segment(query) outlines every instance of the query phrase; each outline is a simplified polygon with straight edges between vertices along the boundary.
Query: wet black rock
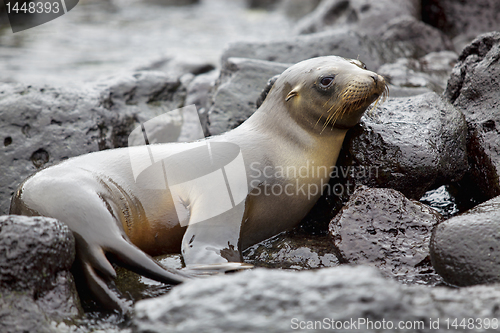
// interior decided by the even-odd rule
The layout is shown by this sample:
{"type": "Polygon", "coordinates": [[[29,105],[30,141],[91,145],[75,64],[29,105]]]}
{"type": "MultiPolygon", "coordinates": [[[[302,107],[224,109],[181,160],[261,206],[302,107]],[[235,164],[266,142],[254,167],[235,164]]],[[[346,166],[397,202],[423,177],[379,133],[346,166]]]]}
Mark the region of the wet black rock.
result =
{"type": "Polygon", "coordinates": [[[379,268],[388,276],[394,276],[401,280],[407,281],[424,279],[424,274],[433,274],[429,256],[429,242],[433,228],[441,219],[441,215],[429,207],[419,202],[407,199],[400,192],[390,189],[369,188],[365,186],[359,186],[356,190],[349,201],[330,223],[329,230],[335,245],[339,251],[339,259],[343,262],[348,263],[373,265],[379,268]]]}
{"type": "Polygon", "coordinates": [[[380,41],[377,41],[370,37],[347,29],[341,29],[319,33],[293,37],[285,40],[265,42],[240,42],[231,44],[222,56],[223,62],[232,57],[241,57],[286,63],[295,63],[313,57],[335,55],[350,58],[358,59],[364,62],[370,70],[377,70],[382,64],[392,62],[401,57],[406,57],[405,50],[395,47],[391,44],[380,41]]]}
{"type": "Polygon", "coordinates": [[[436,271],[448,282],[453,285],[462,286],[500,282],[500,197],[496,197],[474,208],[459,216],[454,217],[439,224],[435,229],[433,233],[430,246],[432,263],[436,271]]]}
{"type": "Polygon", "coordinates": [[[431,207],[437,211],[442,215],[444,219],[447,219],[458,214],[461,208],[457,203],[457,201],[453,193],[454,188],[448,185],[443,185],[436,189],[431,190],[425,193],[425,194],[419,201],[431,207]]]}
{"type": "Polygon", "coordinates": [[[396,189],[411,199],[419,199],[426,191],[461,179],[467,169],[466,140],[466,125],[462,114],[434,92],[411,97],[390,99],[372,111],[367,111],[362,119],[362,123],[349,131],[344,141],[343,150],[337,164],[349,167],[339,167],[339,177],[346,175],[348,185],[361,184],[373,187],[383,187],[396,189]]]}
{"type": "Polygon", "coordinates": [[[500,131],[498,124],[500,124],[500,64],[497,60],[500,56],[500,32],[494,32],[479,36],[469,45],[463,51],[460,55],[458,61],[451,74],[445,93],[446,98],[458,109],[462,111],[466,118],[468,126],[467,146],[470,169],[464,180],[464,187],[468,187],[482,197],[482,202],[500,194],[499,176],[500,172],[500,131]]]}
{"type": "Polygon", "coordinates": [[[0,214],[8,213],[10,198],[21,181],[37,170],[71,157],[95,151],[126,146],[130,132],[139,124],[156,116],[183,106],[186,90],[178,78],[155,72],[136,72],[126,74],[77,89],[42,86],[38,87],[21,84],[0,84],[0,131],[2,135],[0,147],[0,214]]]}
{"type": "Polygon", "coordinates": [[[244,121],[255,112],[257,99],[266,86],[269,78],[281,73],[291,65],[259,60],[240,58],[229,58],[223,64],[220,76],[216,84],[212,98],[213,102],[209,110],[209,130],[210,134],[215,135],[220,134],[236,127],[244,121]]]}
{"type": "MultiPolygon", "coordinates": [[[[420,327],[408,331],[431,332],[449,332],[446,326],[446,319],[462,321],[468,318],[497,318],[500,314],[500,286],[484,286],[455,289],[402,285],[391,279],[385,279],[373,268],[360,266],[352,267],[345,265],[338,267],[309,271],[293,272],[278,270],[257,269],[235,274],[208,278],[202,281],[190,281],[173,289],[169,294],[155,299],[140,301],[135,306],[136,316],[133,320],[134,333],[173,332],[286,332],[300,329],[309,332],[332,329],[332,320],[349,325],[344,331],[376,331],[357,321],[359,317],[371,321],[373,325],[380,325],[376,332],[394,332],[399,322],[414,322],[420,327]],[[387,324],[382,328],[382,319],[387,324]],[[350,326],[352,321],[357,326],[350,326]]],[[[471,328],[471,332],[482,331],[471,328]]]]}
{"type": "Polygon", "coordinates": [[[327,267],[334,267],[339,265],[339,261],[335,255],[335,250],[327,236],[315,236],[307,235],[291,231],[293,232],[284,232],[264,241],[250,247],[243,252],[243,257],[245,262],[250,263],[257,267],[288,269],[300,270],[309,269],[315,269],[327,267]]]}
{"type": "MultiPolygon", "coordinates": [[[[67,226],[52,218],[16,216],[0,216],[0,295],[0,316],[6,328],[2,332],[13,331],[17,326],[25,327],[34,325],[33,321],[45,317],[58,321],[73,318],[79,315],[81,311],[72,275],[69,272],[75,256],[74,239],[72,234],[67,226]],[[24,323],[29,316],[33,318],[24,323]]],[[[40,325],[44,325],[43,320],[40,325]]]]}

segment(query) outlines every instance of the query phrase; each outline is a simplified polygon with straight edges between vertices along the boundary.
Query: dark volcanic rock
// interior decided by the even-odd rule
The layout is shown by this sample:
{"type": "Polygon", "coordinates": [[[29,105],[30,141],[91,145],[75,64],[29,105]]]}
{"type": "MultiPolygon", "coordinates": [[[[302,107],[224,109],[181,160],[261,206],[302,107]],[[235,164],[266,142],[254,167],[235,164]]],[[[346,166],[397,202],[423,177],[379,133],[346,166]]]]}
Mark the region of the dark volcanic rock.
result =
{"type": "Polygon", "coordinates": [[[391,189],[379,189],[360,186],[351,197],[349,201],[330,223],[329,229],[335,245],[339,250],[339,255],[342,262],[373,265],[379,268],[388,275],[397,277],[401,279],[411,280],[416,274],[432,273],[429,260],[429,250],[428,245],[433,227],[441,220],[441,215],[429,207],[419,202],[407,199],[400,193],[391,189]]]}
{"type": "Polygon", "coordinates": [[[41,167],[45,167],[71,157],[99,150],[126,146],[129,134],[138,124],[166,112],[184,106],[185,90],[178,78],[171,78],[162,73],[148,72],[136,72],[86,86],[79,90],[67,88],[37,87],[20,84],[0,84],[0,133],[2,133],[0,148],[0,214],[8,213],[10,198],[21,181],[41,167]]]}
{"type": "Polygon", "coordinates": [[[468,125],[468,131],[467,146],[470,169],[465,180],[467,186],[480,194],[484,201],[500,194],[499,176],[500,172],[500,64],[500,32],[484,34],[480,36],[464,49],[449,79],[445,95],[456,108],[462,111],[466,118],[468,125]]]}
{"type": "MultiPolygon", "coordinates": [[[[308,332],[316,332],[322,330],[332,330],[332,320],[349,325],[338,331],[369,332],[385,332],[406,331],[396,329],[400,321],[410,321],[419,328],[407,330],[414,332],[449,332],[446,326],[446,319],[450,318],[449,324],[456,318],[460,321],[466,318],[497,318],[500,314],[500,286],[482,286],[459,289],[433,288],[422,286],[404,286],[390,279],[383,279],[374,268],[343,266],[310,271],[290,272],[279,270],[256,269],[231,275],[212,277],[202,280],[190,281],[173,289],[169,294],[155,299],[140,301],[135,306],[136,316],[133,320],[135,333],[171,332],[289,332],[297,330],[308,332]],[[379,329],[371,329],[357,318],[378,322],[379,329]],[[382,328],[382,319],[387,324],[382,328]],[[440,324],[436,323],[439,317],[440,324]]],[[[478,332],[483,330],[471,328],[470,332],[478,332]]]]}
{"type": "Polygon", "coordinates": [[[433,233],[430,246],[432,263],[436,271],[449,283],[460,286],[500,282],[500,197],[496,197],[474,208],[459,216],[454,217],[439,224],[435,229],[433,233]]]}
{"type": "Polygon", "coordinates": [[[46,316],[58,321],[78,316],[80,312],[78,297],[74,285],[73,277],[69,272],[75,256],[74,239],[72,234],[67,226],[52,218],[16,216],[0,216],[0,295],[0,317],[4,324],[4,319],[9,331],[15,328],[33,325],[33,320],[24,321],[31,312],[34,319],[46,316]]]}
{"type": "Polygon", "coordinates": [[[409,198],[418,199],[429,189],[461,179],[467,168],[467,161],[465,144],[466,126],[463,115],[450,104],[434,93],[430,93],[411,97],[390,99],[372,112],[368,111],[362,119],[362,124],[350,130],[344,142],[343,152],[337,164],[350,167],[340,167],[347,175],[347,179],[350,184],[361,184],[373,187],[384,187],[396,189],[409,198]]]}
{"type": "Polygon", "coordinates": [[[269,79],[277,74],[280,74],[291,65],[259,60],[240,58],[230,58],[224,62],[220,77],[214,89],[213,99],[213,103],[209,111],[209,130],[210,134],[215,135],[225,132],[238,126],[255,112],[257,99],[266,86],[269,79]]]}
{"type": "Polygon", "coordinates": [[[398,58],[405,56],[405,51],[395,47],[391,44],[375,40],[372,38],[350,30],[344,29],[339,29],[315,34],[299,36],[284,40],[267,42],[240,42],[231,44],[222,56],[223,62],[232,57],[241,57],[288,63],[296,63],[313,57],[335,55],[350,58],[358,59],[364,62],[370,70],[377,70],[378,67],[385,63],[393,62],[398,58]]]}
{"type": "Polygon", "coordinates": [[[243,253],[244,261],[259,267],[289,269],[303,270],[304,269],[313,269],[338,266],[339,262],[335,254],[335,250],[327,236],[307,236],[301,233],[288,232],[284,232],[248,248],[243,253]]]}

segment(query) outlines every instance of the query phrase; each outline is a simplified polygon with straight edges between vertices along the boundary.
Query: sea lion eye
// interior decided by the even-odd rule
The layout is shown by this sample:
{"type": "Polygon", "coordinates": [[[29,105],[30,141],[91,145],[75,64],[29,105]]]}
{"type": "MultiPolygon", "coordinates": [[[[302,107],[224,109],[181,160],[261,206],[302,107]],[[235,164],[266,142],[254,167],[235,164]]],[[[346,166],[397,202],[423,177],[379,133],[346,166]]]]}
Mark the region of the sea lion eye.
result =
{"type": "Polygon", "coordinates": [[[334,79],[334,77],[332,76],[327,76],[322,78],[321,78],[320,82],[320,86],[323,88],[327,88],[328,87],[333,83],[334,79]]]}

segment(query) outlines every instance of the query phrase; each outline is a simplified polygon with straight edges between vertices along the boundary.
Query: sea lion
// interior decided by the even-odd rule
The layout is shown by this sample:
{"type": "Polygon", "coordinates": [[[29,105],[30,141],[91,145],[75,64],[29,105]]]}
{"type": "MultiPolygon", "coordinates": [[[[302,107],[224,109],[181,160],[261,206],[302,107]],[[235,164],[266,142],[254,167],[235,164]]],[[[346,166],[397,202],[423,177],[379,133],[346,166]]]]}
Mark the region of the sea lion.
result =
{"type": "Polygon", "coordinates": [[[107,285],[117,276],[107,257],[144,276],[166,283],[180,283],[187,277],[182,272],[160,267],[149,255],[181,252],[186,266],[192,269],[224,270],[247,267],[242,262],[241,251],[249,246],[296,226],[320,197],[323,186],[328,183],[329,175],[324,169],[334,167],[347,130],[357,124],[369,105],[388,94],[384,78],[366,69],[360,61],[333,56],[305,60],[289,68],[280,75],[258,109],[248,120],[232,131],[197,142],[158,144],[101,151],[69,159],[39,172],[25,180],[14,195],[11,204],[10,214],[50,216],[66,223],[75,235],[78,259],[91,290],[99,301],[109,307],[123,309],[122,301],[107,285]]]}

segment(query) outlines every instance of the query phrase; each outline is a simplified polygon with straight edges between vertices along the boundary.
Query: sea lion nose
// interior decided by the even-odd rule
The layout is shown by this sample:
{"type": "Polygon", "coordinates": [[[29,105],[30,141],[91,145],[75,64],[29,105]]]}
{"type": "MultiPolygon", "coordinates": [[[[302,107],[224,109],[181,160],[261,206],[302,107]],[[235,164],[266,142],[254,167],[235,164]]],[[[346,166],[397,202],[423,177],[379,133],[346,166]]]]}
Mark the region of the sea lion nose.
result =
{"type": "Polygon", "coordinates": [[[370,76],[372,77],[371,78],[374,80],[375,84],[379,84],[378,83],[379,80],[378,75],[374,74],[370,76]]]}

